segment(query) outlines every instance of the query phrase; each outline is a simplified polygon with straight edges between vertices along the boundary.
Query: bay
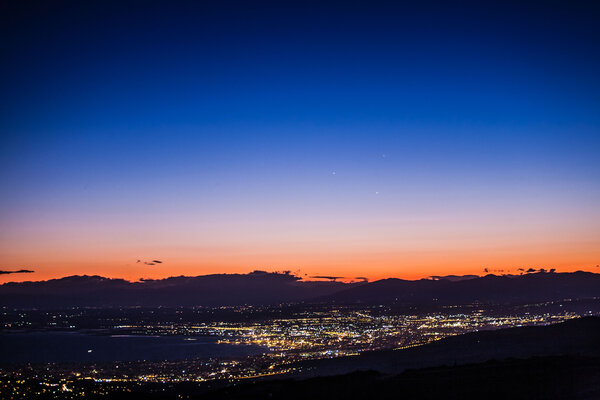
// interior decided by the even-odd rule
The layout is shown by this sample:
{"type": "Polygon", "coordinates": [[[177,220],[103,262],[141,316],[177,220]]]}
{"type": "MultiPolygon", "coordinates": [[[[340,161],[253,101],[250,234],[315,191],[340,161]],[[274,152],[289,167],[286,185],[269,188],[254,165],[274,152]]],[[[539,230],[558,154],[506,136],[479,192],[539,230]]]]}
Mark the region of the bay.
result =
{"type": "Polygon", "coordinates": [[[262,354],[267,350],[259,346],[247,345],[217,344],[219,337],[207,336],[155,336],[133,335],[99,335],[76,332],[30,332],[28,333],[8,333],[0,334],[0,364],[26,363],[99,362],[161,360],[174,360],[240,357],[262,354]]]}

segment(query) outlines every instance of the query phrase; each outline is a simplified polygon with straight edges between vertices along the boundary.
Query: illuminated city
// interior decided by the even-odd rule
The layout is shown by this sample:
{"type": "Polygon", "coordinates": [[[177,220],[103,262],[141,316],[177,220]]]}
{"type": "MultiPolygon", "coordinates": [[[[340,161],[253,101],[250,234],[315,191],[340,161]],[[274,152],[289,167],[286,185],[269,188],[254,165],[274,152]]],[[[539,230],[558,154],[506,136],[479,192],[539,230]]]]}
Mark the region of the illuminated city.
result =
{"type": "Polygon", "coordinates": [[[600,315],[596,310],[598,298],[582,304],[568,300],[515,307],[485,307],[481,305],[468,305],[460,307],[447,307],[439,311],[414,314],[398,313],[388,306],[344,306],[295,304],[267,307],[253,306],[181,309],[124,309],[114,310],[78,309],[55,311],[20,311],[2,310],[3,332],[18,332],[24,329],[68,331],[84,331],[94,335],[107,335],[112,337],[151,336],[180,336],[191,342],[214,336],[219,344],[260,346],[262,354],[240,357],[230,356],[221,358],[128,362],[28,364],[2,368],[3,395],[13,399],[26,398],[32,389],[31,382],[38,381],[42,383],[34,392],[40,395],[46,393],[59,393],[62,398],[74,398],[117,391],[130,391],[142,386],[146,391],[153,384],[190,383],[222,385],[250,378],[259,378],[301,372],[303,367],[302,361],[356,355],[366,351],[410,348],[451,336],[469,332],[523,326],[553,324],[587,315],[600,315]],[[100,313],[110,315],[91,326],[83,327],[78,325],[100,313]],[[192,320],[205,318],[210,315],[213,321],[201,323],[192,320]],[[227,315],[230,321],[218,321],[219,315],[227,315]],[[154,318],[174,321],[149,323],[154,318]],[[241,314],[250,321],[236,321],[241,314]],[[549,311],[565,308],[564,312],[549,311]],[[590,310],[582,311],[587,306],[590,310]]]}

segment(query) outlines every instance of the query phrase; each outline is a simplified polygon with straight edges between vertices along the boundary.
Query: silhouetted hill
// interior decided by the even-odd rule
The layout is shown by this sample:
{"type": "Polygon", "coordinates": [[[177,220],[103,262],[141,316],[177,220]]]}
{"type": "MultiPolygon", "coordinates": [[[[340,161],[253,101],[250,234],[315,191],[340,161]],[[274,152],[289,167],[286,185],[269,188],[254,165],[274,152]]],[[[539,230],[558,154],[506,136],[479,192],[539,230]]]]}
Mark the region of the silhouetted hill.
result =
{"type": "Polygon", "coordinates": [[[483,362],[493,359],[500,360],[510,358],[527,358],[537,356],[582,355],[593,357],[600,357],[600,317],[584,317],[553,325],[523,327],[476,332],[450,337],[425,345],[409,349],[366,352],[361,355],[341,358],[317,360],[301,364],[302,370],[298,375],[304,377],[334,375],[362,370],[373,370],[384,373],[399,373],[407,369],[483,362]]]}
{"type": "Polygon", "coordinates": [[[579,298],[600,297],[600,274],[579,271],[572,273],[539,273],[514,276],[503,276],[489,275],[477,278],[455,281],[444,279],[431,280],[427,279],[412,281],[397,279],[386,279],[346,289],[323,298],[323,301],[329,301],[341,303],[356,303],[387,304],[393,303],[418,305],[431,304],[449,305],[473,303],[475,302],[512,304],[538,302],[571,298],[579,298]]]}
{"type": "Polygon", "coordinates": [[[220,274],[191,277],[174,277],[158,280],[146,280],[138,282],[130,282],[120,279],[110,279],[97,276],[73,276],[45,281],[35,282],[9,283],[0,286],[0,305],[18,307],[62,307],[85,306],[210,306],[252,304],[275,304],[284,302],[304,300],[330,294],[354,285],[340,282],[304,282],[289,274],[256,271],[248,274],[220,274]]]}
{"type": "Polygon", "coordinates": [[[369,283],[349,283],[326,281],[303,281],[291,274],[256,271],[248,274],[220,274],[191,277],[183,276],[157,280],[145,280],[137,282],[93,276],[76,276],[37,282],[7,283],[0,286],[0,305],[16,307],[126,306],[209,306],[255,304],[275,304],[294,301],[353,303],[396,304],[425,306],[467,304],[476,302],[499,304],[517,304],[576,298],[600,297],[600,275],[586,272],[564,273],[541,273],[518,276],[499,276],[491,275],[470,279],[452,280],[440,278],[411,281],[398,279],[386,279],[369,283]]]}
{"type": "Polygon", "coordinates": [[[440,399],[451,400],[528,400],[533,399],[556,400],[595,400],[600,398],[600,358],[593,358],[577,356],[560,356],[558,357],[537,357],[525,360],[513,359],[450,367],[446,366],[411,370],[393,376],[383,375],[373,371],[366,371],[337,376],[312,378],[304,380],[275,380],[249,383],[225,388],[197,397],[204,399],[250,400],[254,399],[289,400],[305,399],[322,400],[354,400],[371,399],[436,400],[440,399]]]}

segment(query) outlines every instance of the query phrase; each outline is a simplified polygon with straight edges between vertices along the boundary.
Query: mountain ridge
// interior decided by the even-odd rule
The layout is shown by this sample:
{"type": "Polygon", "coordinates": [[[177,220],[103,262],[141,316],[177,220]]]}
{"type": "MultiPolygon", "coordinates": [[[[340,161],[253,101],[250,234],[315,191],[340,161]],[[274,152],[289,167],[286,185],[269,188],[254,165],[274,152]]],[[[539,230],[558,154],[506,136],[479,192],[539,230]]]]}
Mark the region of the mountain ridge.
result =
{"type": "Polygon", "coordinates": [[[290,302],[302,302],[348,304],[396,304],[414,306],[433,306],[475,304],[520,304],[578,298],[600,298],[600,274],[580,271],[570,273],[540,272],[531,274],[498,276],[491,274],[476,278],[453,280],[440,277],[433,279],[407,280],[395,278],[388,278],[372,282],[304,281],[292,274],[255,271],[248,274],[216,274],[195,276],[180,276],[154,280],[143,280],[132,282],[118,278],[107,278],[96,275],[77,275],[44,281],[11,282],[0,285],[0,306],[28,307],[117,306],[228,306],[248,304],[257,305],[269,305],[290,302]]]}
{"type": "Polygon", "coordinates": [[[436,280],[423,279],[414,281],[390,278],[347,289],[322,298],[321,300],[338,303],[395,304],[415,305],[428,304],[451,305],[473,303],[497,303],[516,304],[528,302],[533,302],[559,300],[570,298],[581,298],[600,297],[600,275],[591,272],[578,271],[570,273],[540,272],[531,274],[517,275],[496,275],[490,274],[478,278],[455,281],[442,279],[436,280]]]}

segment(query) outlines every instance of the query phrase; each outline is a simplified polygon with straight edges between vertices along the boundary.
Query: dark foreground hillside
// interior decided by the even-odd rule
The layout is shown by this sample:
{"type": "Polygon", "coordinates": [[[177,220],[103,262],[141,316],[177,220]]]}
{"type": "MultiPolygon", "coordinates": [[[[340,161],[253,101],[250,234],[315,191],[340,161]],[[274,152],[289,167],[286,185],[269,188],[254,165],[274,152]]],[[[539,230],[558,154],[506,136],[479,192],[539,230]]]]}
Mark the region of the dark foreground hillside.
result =
{"type": "Polygon", "coordinates": [[[446,338],[429,344],[409,349],[366,352],[361,355],[341,358],[315,360],[302,363],[301,368],[295,377],[308,378],[320,376],[345,374],[360,370],[364,371],[373,370],[387,374],[397,374],[409,369],[434,367],[442,365],[456,365],[480,363],[490,360],[501,360],[509,358],[525,359],[535,357],[570,355],[581,355],[589,357],[600,357],[600,317],[585,317],[570,320],[562,323],[545,326],[533,326],[474,332],[446,338]]]}
{"type": "Polygon", "coordinates": [[[314,400],[355,399],[509,399],[544,399],[548,400],[569,399],[600,399],[600,358],[590,358],[574,356],[561,356],[559,357],[540,357],[523,360],[512,359],[459,366],[408,370],[401,374],[393,376],[385,376],[374,371],[359,372],[338,376],[315,378],[304,380],[286,380],[251,383],[214,392],[202,397],[210,400],[231,399],[310,399],[314,400]]]}

